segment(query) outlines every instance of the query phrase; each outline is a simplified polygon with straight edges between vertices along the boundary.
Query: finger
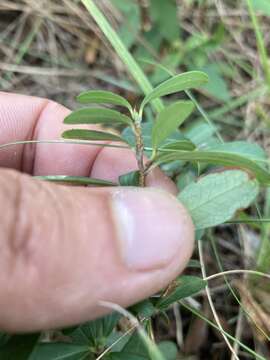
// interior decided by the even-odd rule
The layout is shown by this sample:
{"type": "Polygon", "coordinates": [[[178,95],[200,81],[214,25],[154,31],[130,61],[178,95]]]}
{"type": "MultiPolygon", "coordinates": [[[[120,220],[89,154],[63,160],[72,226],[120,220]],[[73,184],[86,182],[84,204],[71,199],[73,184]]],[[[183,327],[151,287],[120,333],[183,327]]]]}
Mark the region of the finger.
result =
{"type": "Polygon", "coordinates": [[[171,281],[185,266],[192,252],[194,237],[194,229],[190,218],[183,206],[171,195],[157,189],[119,188],[89,189],[60,186],[38,181],[30,177],[11,170],[3,169],[0,172],[0,203],[1,211],[0,242],[1,246],[0,259],[0,329],[11,332],[24,331],[32,331],[66,326],[86,321],[104,314],[105,309],[99,305],[100,301],[109,301],[126,307],[158,291],[171,281]]]}
{"type": "MultiPolygon", "coordinates": [[[[34,97],[5,93],[0,93],[0,144],[3,144],[16,141],[33,140],[59,140],[63,131],[69,128],[63,124],[64,117],[71,111],[61,105],[49,100],[34,97]]],[[[28,144],[12,146],[0,151],[0,166],[12,168],[37,175],[60,174],[79,176],[88,176],[93,162],[101,148],[97,146],[86,146],[75,144],[28,144]]]]}
{"type": "MultiPolygon", "coordinates": [[[[117,181],[119,176],[133,170],[137,169],[136,159],[134,154],[131,150],[110,148],[101,148],[97,146],[83,146],[76,144],[41,144],[33,145],[29,144],[27,145],[18,145],[7,148],[5,151],[0,150],[0,166],[12,168],[36,175],[57,175],[90,176],[115,181],[117,181]]],[[[69,127],[63,125],[63,120],[70,111],[61,105],[46,99],[14,94],[0,92],[0,144],[21,140],[55,140],[60,139],[62,132],[69,127]]],[[[176,188],[172,181],[163,174],[159,169],[155,169],[147,178],[147,185],[162,188],[174,194],[176,193],[176,188]]]]}
{"type": "MultiPolygon", "coordinates": [[[[138,169],[137,162],[133,151],[125,149],[117,149],[103,148],[98,154],[92,167],[91,174],[92,177],[106,180],[116,182],[118,181],[119,176],[138,169]]],[[[173,194],[177,194],[177,188],[171,179],[166,176],[159,168],[156,168],[148,174],[146,178],[146,185],[149,186],[158,188],[163,189],[173,194]]]]}

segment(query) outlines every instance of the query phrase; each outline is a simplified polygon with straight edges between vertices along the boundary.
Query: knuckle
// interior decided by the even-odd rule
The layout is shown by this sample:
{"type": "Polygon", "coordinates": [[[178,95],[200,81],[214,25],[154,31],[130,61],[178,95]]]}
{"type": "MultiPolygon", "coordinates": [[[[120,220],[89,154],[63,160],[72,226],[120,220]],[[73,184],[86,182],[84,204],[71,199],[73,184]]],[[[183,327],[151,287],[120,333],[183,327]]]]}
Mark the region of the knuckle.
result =
{"type": "Polygon", "coordinates": [[[28,176],[20,174],[14,171],[4,171],[0,170],[0,203],[6,204],[6,210],[1,220],[0,233],[0,244],[3,250],[0,259],[8,276],[18,277],[27,274],[30,282],[33,277],[40,280],[42,276],[44,266],[44,251],[42,248],[45,243],[41,241],[45,231],[50,229],[50,218],[42,208],[45,201],[50,197],[50,193],[47,189],[47,184],[31,180],[28,176]]]}
{"type": "Polygon", "coordinates": [[[27,187],[29,186],[25,176],[21,175],[14,171],[7,170],[0,176],[1,198],[1,202],[5,205],[6,209],[1,226],[1,239],[4,244],[7,251],[12,258],[16,258],[20,257],[27,258],[29,254],[32,235],[32,230],[30,222],[30,217],[28,216],[29,206],[28,198],[30,194],[27,195],[27,187]]]}

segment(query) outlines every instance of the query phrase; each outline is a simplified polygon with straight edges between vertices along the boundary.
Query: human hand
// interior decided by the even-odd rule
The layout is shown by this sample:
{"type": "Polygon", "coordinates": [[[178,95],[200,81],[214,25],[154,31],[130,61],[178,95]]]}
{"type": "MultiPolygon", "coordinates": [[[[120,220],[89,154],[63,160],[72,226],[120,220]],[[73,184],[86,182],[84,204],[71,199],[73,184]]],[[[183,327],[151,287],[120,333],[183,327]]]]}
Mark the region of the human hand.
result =
{"type": "MultiPolygon", "coordinates": [[[[41,330],[72,325],[101,316],[109,310],[99,305],[102,300],[128,306],[141,300],[163,288],[182,271],[191,255],[194,241],[194,229],[190,218],[183,206],[173,196],[176,192],[175,185],[157,168],[148,176],[147,185],[152,188],[86,188],[62,186],[37,180],[28,175],[63,175],[86,176],[116,181],[120,175],[136,169],[134,154],[130,150],[71,144],[28,144],[12,146],[0,151],[0,318],[0,329],[12,332],[41,330]]],[[[59,104],[43,99],[13,94],[0,93],[0,144],[21,140],[57,140],[66,128],[62,121],[70,111],[59,104]]]]}

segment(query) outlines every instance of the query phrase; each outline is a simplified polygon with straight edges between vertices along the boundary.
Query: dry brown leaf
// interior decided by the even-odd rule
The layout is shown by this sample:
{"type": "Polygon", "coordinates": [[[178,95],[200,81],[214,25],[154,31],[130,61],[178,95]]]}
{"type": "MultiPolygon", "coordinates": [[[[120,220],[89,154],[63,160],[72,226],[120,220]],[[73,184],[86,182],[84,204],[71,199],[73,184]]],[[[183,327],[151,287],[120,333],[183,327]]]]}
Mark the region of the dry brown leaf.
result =
{"type": "Polygon", "coordinates": [[[97,58],[100,47],[100,41],[98,37],[93,37],[90,44],[86,47],[85,52],[84,58],[86,63],[89,65],[91,65],[95,63],[97,58]]]}
{"type": "Polygon", "coordinates": [[[255,298],[248,287],[247,283],[242,283],[237,280],[236,285],[240,293],[242,302],[245,309],[250,316],[255,322],[250,324],[254,327],[255,334],[259,341],[265,341],[266,339],[265,337],[259,329],[260,328],[270,337],[270,314],[266,312],[262,306],[255,298]]]}

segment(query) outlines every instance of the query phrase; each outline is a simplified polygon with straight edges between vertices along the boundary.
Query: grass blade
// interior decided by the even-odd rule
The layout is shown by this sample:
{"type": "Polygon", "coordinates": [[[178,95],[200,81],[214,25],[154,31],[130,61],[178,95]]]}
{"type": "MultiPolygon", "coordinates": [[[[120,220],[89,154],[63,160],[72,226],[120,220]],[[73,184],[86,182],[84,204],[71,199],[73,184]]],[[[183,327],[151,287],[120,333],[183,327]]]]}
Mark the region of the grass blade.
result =
{"type": "Polygon", "coordinates": [[[258,50],[260,57],[261,62],[265,75],[266,81],[269,88],[270,86],[270,72],[269,61],[267,51],[265,46],[263,37],[258,20],[254,11],[253,4],[251,0],[246,0],[247,2],[248,9],[252,23],[256,37],[257,44],[258,50]]]}
{"type": "MultiPolygon", "coordinates": [[[[87,9],[98,25],[118,55],[126,66],[128,70],[134,79],[138,84],[140,88],[145,95],[149,94],[153,89],[151,84],[140,67],[130,53],[119,37],[116,32],[109,23],[105,17],[96,5],[93,0],[81,0],[84,5],[87,9]]],[[[152,103],[154,110],[158,112],[162,110],[163,106],[162,102],[158,99],[154,99],[152,103]]]]}

